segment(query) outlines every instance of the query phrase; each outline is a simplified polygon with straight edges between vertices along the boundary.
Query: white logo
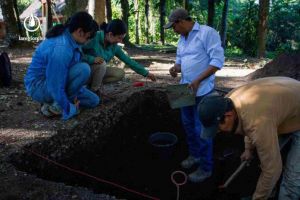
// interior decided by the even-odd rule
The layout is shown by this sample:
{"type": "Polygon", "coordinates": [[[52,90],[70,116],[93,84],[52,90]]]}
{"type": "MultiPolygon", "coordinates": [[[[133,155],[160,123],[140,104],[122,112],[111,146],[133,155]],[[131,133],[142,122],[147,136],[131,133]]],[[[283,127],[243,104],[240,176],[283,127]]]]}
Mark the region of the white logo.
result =
{"type": "Polygon", "coordinates": [[[41,25],[38,17],[34,16],[33,15],[32,13],[31,15],[25,18],[24,21],[24,25],[25,29],[29,32],[33,32],[37,31],[40,27],[41,25]]]}

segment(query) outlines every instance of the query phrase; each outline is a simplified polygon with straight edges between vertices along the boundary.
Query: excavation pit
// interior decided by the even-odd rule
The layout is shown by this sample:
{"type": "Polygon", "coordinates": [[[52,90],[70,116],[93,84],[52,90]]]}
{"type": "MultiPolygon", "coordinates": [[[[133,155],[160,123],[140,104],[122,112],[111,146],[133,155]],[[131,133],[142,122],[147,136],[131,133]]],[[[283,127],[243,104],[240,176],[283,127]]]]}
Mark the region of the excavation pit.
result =
{"type": "MultiPolygon", "coordinates": [[[[180,170],[189,173],[196,169],[184,170],[180,167],[180,162],[188,156],[187,146],[185,140],[185,135],[180,120],[180,113],[178,109],[172,110],[169,106],[166,94],[163,90],[143,90],[132,94],[108,110],[88,120],[85,124],[81,124],[70,130],[58,130],[56,135],[43,141],[26,146],[22,151],[11,156],[11,161],[18,169],[35,175],[43,179],[64,183],[68,185],[86,187],[97,193],[105,193],[121,199],[148,199],[138,195],[96,180],[90,177],[67,170],[33,154],[29,151],[33,151],[59,163],[74,169],[108,181],[113,182],[134,190],[163,200],[176,199],[177,192],[176,187],[171,180],[171,173],[180,170]],[[178,140],[169,159],[161,159],[149,143],[149,136],[156,132],[169,132],[175,134],[178,140]]],[[[234,171],[240,164],[239,156],[243,150],[243,137],[239,136],[226,137],[218,134],[214,143],[214,169],[212,177],[201,183],[196,184],[188,182],[180,187],[180,199],[192,200],[211,199],[237,199],[253,194],[259,173],[258,164],[256,160],[235,179],[225,192],[220,192],[218,188],[234,171]],[[234,153],[225,159],[218,159],[227,148],[232,148],[234,153]]]]}

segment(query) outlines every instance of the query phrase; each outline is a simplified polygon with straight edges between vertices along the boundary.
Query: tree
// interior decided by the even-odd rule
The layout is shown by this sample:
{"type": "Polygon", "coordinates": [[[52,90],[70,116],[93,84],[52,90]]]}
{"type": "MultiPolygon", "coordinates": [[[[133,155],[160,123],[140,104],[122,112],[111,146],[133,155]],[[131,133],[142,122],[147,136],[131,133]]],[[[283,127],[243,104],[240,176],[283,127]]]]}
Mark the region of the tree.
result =
{"type": "Polygon", "coordinates": [[[266,43],[267,26],[270,3],[269,0],[259,0],[259,14],[258,33],[258,48],[257,55],[259,58],[264,57],[265,57],[266,43]]]}
{"type": "Polygon", "coordinates": [[[208,0],[208,14],[207,25],[212,27],[214,26],[214,22],[215,8],[215,4],[214,0],[208,0]]]}
{"type": "Polygon", "coordinates": [[[257,52],[257,38],[258,16],[258,6],[255,2],[255,0],[248,0],[247,2],[243,3],[243,4],[240,10],[235,10],[235,13],[241,13],[238,15],[233,16],[235,17],[228,32],[230,40],[230,42],[233,47],[237,47],[241,49],[244,53],[251,56],[255,56],[257,52]]]}
{"type": "Polygon", "coordinates": [[[224,4],[222,14],[221,33],[220,31],[221,39],[222,46],[225,50],[226,44],[226,39],[227,25],[227,21],[228,5],[228,1],[230,0],[224,0],[224,4]]]}
{"type": "Polygon", "coordinates": [[[283,52],[289,52],[296,51],[300,49],[300,14],[299,16],[300,5],[297,0],[273,0],[270,8],[270,12],[268,18],[268,25],[267,42],[266,49],[269,51],[276,51],[277,55],[283,52]]]}
{"type": "MultiPolygon", "coordinates": [[[[121,5],[122,15],[122,19],[125,23],[127,26],[129,31],[128,21],[129,19],[129,5],[128,0],[121,0],[121,5]]],[[[131,45],[129,39],[129,34],[126,34],[126,38],[125,36],[124,41],[125,45],[131,45]]]]}
{"type": "Polygon", "coordinates": [[[135,43],[138,44],[140,43],[139,38],[139,26],[140,28],[139,23],[139,2],[138,0],[134,0],[134,4],[135,20],[135,43]]]}
{"type": "Polygon", "coordinates": [[[104,0],[89,0],[88,3],[88,11],[91,16],[93,16],[93,17],[98,24],[100,24],[104,22],[105,20],[105,5],[106,1],[104,0]]]}
{"type": "Polygon", "coordinates": [[[105,18],[105,10],[106,0],[95,0],[95,18],[94,18],[97,23],[100,24],[106,21],[105,18]]]}
{"type": "Polygon", "coordinates": [[[88,12],[94,19],[95,15],[95,8],[96,10],[95,6],[96,2],[95,1],[97,0],[89,0],[88,3],[88,12]]]}
{"type": "Polygon", "coordinates": [[[21,21],[19,16],[20,16],[19,10],[18,7],[17,0],[13,0],[13,4],[16,18],[17,18],[17,21],[19,33],[22,37],[24,34],[24,33],[22,29],[21,21]]]}
{"type": "Polygon", "coordinates": [[[44,23],[42,24],[46,24],[46,27],[43,28],[43,35],[46,35],[46,32],[53,26],[52,9],[52,4],[51,0],[43,0],[42,3],[42,13],[43,21],[45,19],[45,21],[42,22],[44,23]]]}
{"type": "Polygon", "coordinates": [[[74,14],[76,12],[81,11],[85,11],[87,10],[88,2],[90,0],[79,0],[81,1],[75,0],[77,1],[71,0],[65,0],[66,5],[64,11],[64,13],[66,17],[67,18],[74,14]]]}
{"type": "Polygon", "coordinates": [[[149,0],[145,0],[145,32],[146,38],[146,42],[148,45],[150,41],[149,38],[149,7],[150,9],[149,4],[149,0]]]}
{"type": "Polygon", "coordinates": [[[165,40],[164,27],[163,27],[165,24],[166,8],[166,0],[160,0],[159,10],[160,12],[160,40],[163,45],[165,44],[165,40]]]}
{"type": "Polygon", "coordinates": [[[106,0],[106,18],[108,22],[112,20],[112,13],[111,0],[106,0]]]}
{"type": "Polygon", "coordinates": [[[157,21],[158,21],[156,16],[155,15],[155,9],[156,11],[159,6],[156,6],[155,2],[154,1],[150,1],[149,8],[150,6],[149,13],[149,19],[151,23],[150,22],[149,26],[150,24],[149,29],[150,34],[149,37],[151,43],[158,41],[156,39],[156,25],[157,21]]]}
{"type": "Polygon", "coordinates": [[[188,11],[189,11],[189,0],[183,0],[183,8],[188,11]]]}
{"type": "Polygon", "coordinates": [[[17,8],[17,4],[16,0],[2,0],[0,1],[0,5],[2,12],[3,18],[6,23],[7,32],[6,37],[7,35],[6,40],[10,43],[8,44],[12,44],[18,40],[19,35],[23,35],[22,34],[21,24],[19,18],[19,13],[17,8]]]}

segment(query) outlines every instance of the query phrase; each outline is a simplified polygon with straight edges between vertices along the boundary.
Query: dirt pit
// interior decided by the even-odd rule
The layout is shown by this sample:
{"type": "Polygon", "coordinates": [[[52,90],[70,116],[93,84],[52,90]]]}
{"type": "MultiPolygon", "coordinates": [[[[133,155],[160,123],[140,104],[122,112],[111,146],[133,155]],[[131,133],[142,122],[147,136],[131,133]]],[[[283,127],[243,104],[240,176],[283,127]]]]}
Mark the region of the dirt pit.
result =
{"type": "MultiPolygon", "coordinates": [[[[180,167],[180,163],[188,154],[184,131],[181,126],[179,110],[172,110],[169,106],[166,95],[163,91],[148,90],[132,94],[128,99],[119,105],[118,118],[114,123],[112,119],[101,120],[101,115],[92,119],[85,124],[70,131],[60,130],[58,134],[44,141],[27,146],[24,148],[43,155],[62,164],[108,181],[116,183],[134,190],[163,200],[176,199],[177,192],[176,187],[171,180],[171,174],[177,170],[183,170],[188,174],[197,168],[185,170],[180,167]],[[168,132],[173,133],[178,137],[178,141],[174,148],[170,157],[162,158],[157,151],[148,142],[149,136],[156,132],[168,132]]],[[[258,161],[254,160],[249,167],[245,168],[241,173],[229,186],[225,192],[220,192],[218,188],[235,170],[240,164],[240,155],[243,150],[243,136],[224,136],[219,134],[214,141],[214,167],[213,176],[201,183],[187,183],[180,187],[180,199],[192,200],[211,199],[238,199],[250,195],[254,192],[259,173],[258,161]],[[226,152],[233,152],[225,159],[221,156],[226,152]]],[[[62,182],[68,185],[87,187],[97,193],[105,193],[121,199],[149,199],[124,190],[65,169],[55,165],[25,150],[24,150],[11,156],[11,162],[20,170],[36,175],[41,178],[57,182],[62,182]]]]}

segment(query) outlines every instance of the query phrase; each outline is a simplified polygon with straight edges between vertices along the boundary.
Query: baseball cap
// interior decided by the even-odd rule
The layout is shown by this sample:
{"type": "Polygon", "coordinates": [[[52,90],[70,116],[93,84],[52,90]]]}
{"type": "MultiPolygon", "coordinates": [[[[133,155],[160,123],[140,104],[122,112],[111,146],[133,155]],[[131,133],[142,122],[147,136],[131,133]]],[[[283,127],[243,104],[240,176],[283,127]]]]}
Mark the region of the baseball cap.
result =
{"type": "Polygon", "coordinates": [[[208,139],[206,138],[211,138],[215,136],[218,130],[218,126],[224,115],[226,111],[228,101],[227,100],[227,99],[219,95],[210,95],[203,97],[198,106],[198,108],[199,118],[202,124],[202,127],[201,138],[208,139]]]}
{"type": "Polygon", "coordinates": [[[179,8],[175,10],[169,15],[169,18],[168,16],[169,22],[163,26],[165,27],[163,28],[167,29],[171,28],[174,23],[179,20],[184,20],[188,18],[189,16],[188,12],[184,9],[183,8],[179,8]]]}

